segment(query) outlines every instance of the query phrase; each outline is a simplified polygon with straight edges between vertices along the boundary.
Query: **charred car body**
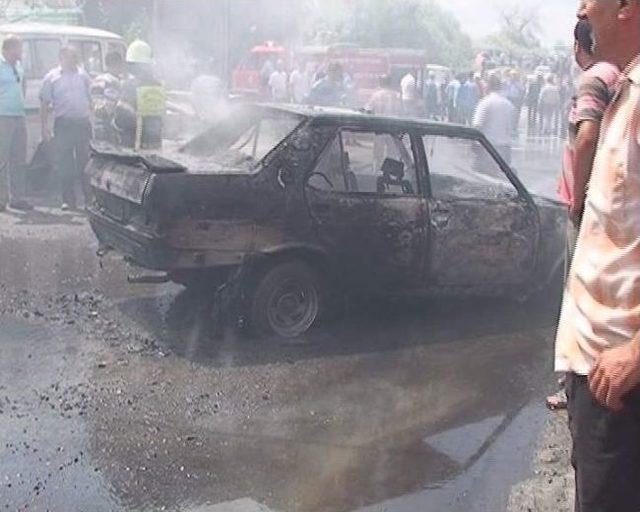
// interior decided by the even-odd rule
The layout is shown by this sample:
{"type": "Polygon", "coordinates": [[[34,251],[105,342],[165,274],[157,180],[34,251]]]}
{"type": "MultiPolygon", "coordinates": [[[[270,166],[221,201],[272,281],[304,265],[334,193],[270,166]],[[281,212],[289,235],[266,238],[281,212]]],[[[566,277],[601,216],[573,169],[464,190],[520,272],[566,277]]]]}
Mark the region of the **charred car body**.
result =
{"type": "Polygon", "coordinates": [[[365,115],[347,111],[271,106],[243,106],[231,117],[174,152],[149,157],[96,147],[88,169],[96,199],[89,210],[91,224],[102,245],[116,249],[143,268],[165,271],[179,283],[210,283],[212,292],[231,275],[242,275],[242,285],[251,323],[259,330],[295,337],[311,327],[325,309],[332,290],[341,288],[369,294],[526,295],[536,292],[562,270],[565,214],[558,203],[532,196],[479,131],[458,126],[365,115]]]}

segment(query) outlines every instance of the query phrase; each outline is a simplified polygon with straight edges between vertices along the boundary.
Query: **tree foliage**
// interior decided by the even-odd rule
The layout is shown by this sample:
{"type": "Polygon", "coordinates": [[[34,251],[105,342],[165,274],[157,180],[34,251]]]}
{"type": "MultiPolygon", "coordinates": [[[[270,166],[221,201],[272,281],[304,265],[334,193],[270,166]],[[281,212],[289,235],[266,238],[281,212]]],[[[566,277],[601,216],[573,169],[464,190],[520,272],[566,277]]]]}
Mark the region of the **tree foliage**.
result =
{"type": "Polygon", "coordinates": [[[540,39],[542,28],[539,10],[540,6],[526,6],[516,2],[508,2],[497,8],[500,21],[500,30],[489,37],[489,42],[493,45],[514,55],[518,55],[528,53],[532,51],[541,50],[541,43],[540,39]]]}
{"type": "Polygon", "coordinates": [[[87,25],[106,29],[122,35],[126,40],[130,41],[139,37],[146,38],[151,28],[150,23],[153,6],[153,0],[78,0],[84,9],[85,20],[87,25]]]}
{"type": "MultiPolygon", "coordinates": [[[[151,22],[153,6],[164,5],[168,13],[173,3],[189,15],[190,30],[182,30],[198,51],[215,53],[220,45],[218,30],[221,16],[228,16],[229,42],[232,62],[236,62],[253,45],[269,39],[291,47],[304,43],[327,44],[337,42],[355,43],[363,47],[402,47],[427,50],[429,62],[457,67],[468,67],[473,56],[471,41],[464,33],[454,16],[442,9],[436,0],[297,0],[230,0],[226,15],[223,0],[189,0],[188,6],[180,0],[93,0],[83,0],[87,24],[108,29],[124,35],[129,40],[137,36],[146,37],[152,32],[151,22]]],[[[167,25],[174,27],[180,24],[176,18],[167,25]]]]}
{"type": "Polygon", "coordinates": [[[316,25],[322,28],[320,43],[335,42],[351,42],[363,47],[400,47],[427,50],[430,62],[458,67],[465,67],[469,65],[473,56],[471,40],[462,30],[457,20],[453,15],[441,8],[435,0],[405,0],[401,2],[394,0],[352,0],[349,8],[344,10],[337,22],[334,10],[326,12],[319,10],[316,25]],[[327,34],[333,35],[328,39],[327,34]]]}

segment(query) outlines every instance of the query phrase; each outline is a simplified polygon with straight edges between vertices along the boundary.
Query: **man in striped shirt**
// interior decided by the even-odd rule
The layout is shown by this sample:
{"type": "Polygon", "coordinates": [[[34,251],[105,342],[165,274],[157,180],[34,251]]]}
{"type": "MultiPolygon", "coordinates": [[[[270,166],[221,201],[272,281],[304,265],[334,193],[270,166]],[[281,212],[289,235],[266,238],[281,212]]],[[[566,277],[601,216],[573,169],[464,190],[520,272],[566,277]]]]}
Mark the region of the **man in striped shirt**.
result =
{"type": "Polygon", "coordinates": [[[618,83],[616,92],[604,116],[575,254],[566,287],[556,343],[556,371],[568,373],[567,386],[569,420],[573,441],[573,463],[576,470],[577,512],[637,512],[640,508],[640,323],[640,213],[640,0],[581,0],[579,17],[588,19],[593,27],[598,55],[625,70],[618,83]]]}

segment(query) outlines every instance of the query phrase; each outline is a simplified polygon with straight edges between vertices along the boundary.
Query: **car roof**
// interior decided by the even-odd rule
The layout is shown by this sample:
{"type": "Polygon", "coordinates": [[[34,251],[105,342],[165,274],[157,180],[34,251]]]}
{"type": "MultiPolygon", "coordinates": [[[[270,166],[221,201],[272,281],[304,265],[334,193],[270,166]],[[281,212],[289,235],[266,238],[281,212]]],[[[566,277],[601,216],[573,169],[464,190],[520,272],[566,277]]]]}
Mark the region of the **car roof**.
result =
{"type": "Polygon", "coordinates": [[[415,130],[442,133],[455,136],[462,136],[472,138],[481,138],[481,133],[477,129],[455,124],[430,121],[414,118],[386,116],[381,116],[344,108],[326,107],[319,107],[303,105],[261,104],[262,108],[277,110],[303,116],[318,123],[340,125],[356,125],[371,128],[415,130]]]}
{"type": "Polygon", "coordinates": [[[81,37],[92,38],[115,39],[122,40],[122,37],[114,33],[103,30],[86,27],[70,25],[64,25],[35,22],[19,22],[0,25],[0,33],[20,35],[39,35],[81,37]]]}

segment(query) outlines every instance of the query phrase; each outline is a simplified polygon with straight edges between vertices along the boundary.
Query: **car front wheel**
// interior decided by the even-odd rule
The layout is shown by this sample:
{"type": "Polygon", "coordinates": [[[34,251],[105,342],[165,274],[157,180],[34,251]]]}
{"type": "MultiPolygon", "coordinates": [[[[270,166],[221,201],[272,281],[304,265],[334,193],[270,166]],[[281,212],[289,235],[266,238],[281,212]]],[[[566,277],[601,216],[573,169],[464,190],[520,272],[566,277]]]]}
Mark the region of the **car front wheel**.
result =
{"type": "Polygon", "coordinates": [[[251,302],[251,322],[255,330],[260,334],[274,334],[288,338],[295,338],[305,333],[317,322],[324,307],[324,296],[320,274],[305,262],[299,261],[281,262],[273,266],[264,273],[258,281],[251,302]]]}

